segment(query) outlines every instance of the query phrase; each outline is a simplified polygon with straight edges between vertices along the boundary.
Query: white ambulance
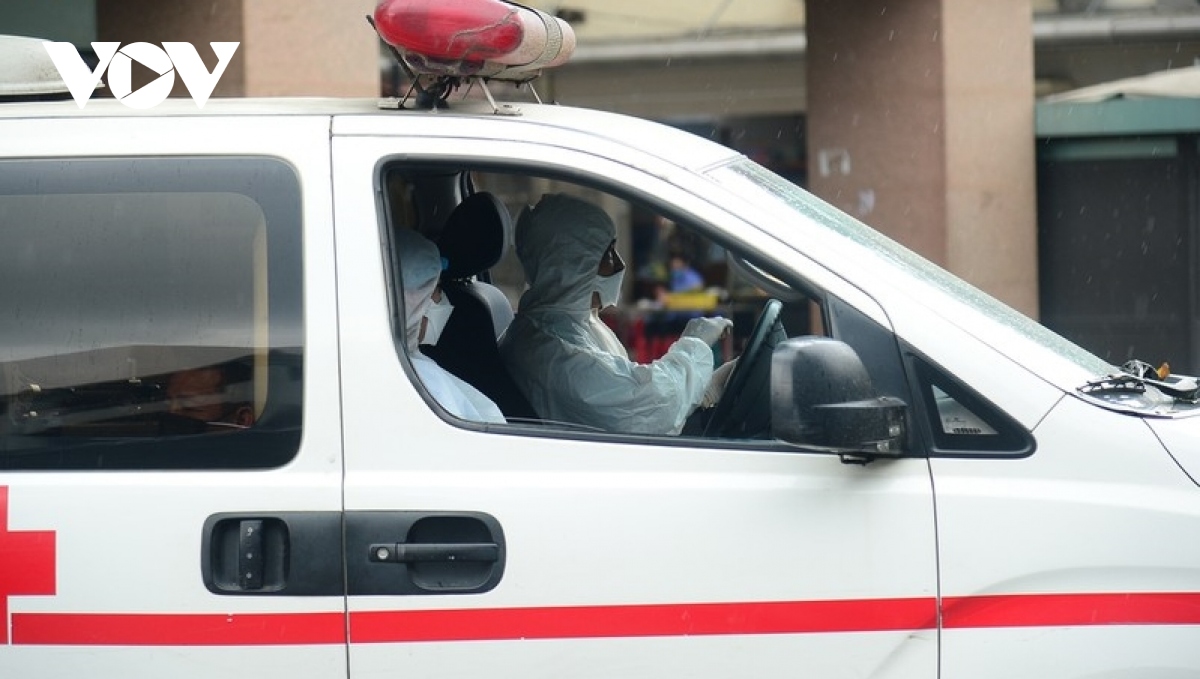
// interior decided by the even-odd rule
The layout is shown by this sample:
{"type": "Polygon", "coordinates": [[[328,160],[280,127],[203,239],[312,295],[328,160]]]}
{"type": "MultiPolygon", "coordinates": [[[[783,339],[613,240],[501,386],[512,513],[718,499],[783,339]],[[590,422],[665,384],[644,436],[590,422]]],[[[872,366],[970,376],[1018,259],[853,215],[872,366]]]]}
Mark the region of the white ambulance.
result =
{"type": "MultiPolygon", "coordinates": [[[[0,678],[286,677],[290,679],[413,677],[638,677],[1170,678],[1200,676],[1200,423],[1196,381],[1132,364],[1118,368],[1074,346],[735,152],[697,136],[643,120],[562,106],[463,97],[444,74],[421,88],[435,108],[372,100],[170,100],[140,111],[112,99],[0,102],[0,678]],[[507,249],[514,212],[552,191],[587,197],[622,223],[621,248],[644,229],[674,228],[724,254],[716,311],[736,321],[722,358],[742,357],[707,426],[676,436],[648,436],[541,419],[485,380],[506,377],[495,343],[518,301],[520,269],[507,249]],[[416,228],[451,255],[444,286],[457,291],[456,316],[477,302],[488,318],[461,336],[460,363],[505,408],[506,424],[456,419],[420,383],[406,349],[396,232],[416,228]]],[[[612,316],[633,356],[653,360],[647,317],[669,321],[675,309],[612,316]]]]}

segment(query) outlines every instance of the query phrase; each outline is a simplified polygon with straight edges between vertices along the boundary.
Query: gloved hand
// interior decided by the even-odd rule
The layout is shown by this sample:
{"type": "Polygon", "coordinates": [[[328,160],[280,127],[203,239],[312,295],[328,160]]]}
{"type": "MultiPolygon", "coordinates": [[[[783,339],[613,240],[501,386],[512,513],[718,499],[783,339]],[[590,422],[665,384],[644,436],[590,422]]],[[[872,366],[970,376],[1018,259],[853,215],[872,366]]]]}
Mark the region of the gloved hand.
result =
{"type": "Polygon", "coordinates": [[[732,325],[732,321],[721,317],[713,317],[709,318],[702,317],[689,320],[682,333],[681,337],[695,337],[709,345],[713,345],[722,338],[732,325]]]}
{"type": "Polygon", "coordinates": [[[714,406],[720,399],[723,394],[729,379],[737,363],[737,358],[728,361],[715,370],[704,393],[700,406],[702,408],[709,408],[714,406]]]}

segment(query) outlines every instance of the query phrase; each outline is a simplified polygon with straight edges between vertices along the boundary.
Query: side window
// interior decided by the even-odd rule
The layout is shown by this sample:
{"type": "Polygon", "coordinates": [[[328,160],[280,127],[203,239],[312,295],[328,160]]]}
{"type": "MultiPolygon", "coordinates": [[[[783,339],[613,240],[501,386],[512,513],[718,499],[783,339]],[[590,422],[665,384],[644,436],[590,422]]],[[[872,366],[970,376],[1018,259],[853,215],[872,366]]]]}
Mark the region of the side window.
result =
{"type": "MultiPolygon", "coordinates": [[[[744,355],[757,321],[771,298],[780,298],[777,323],[757,335],[773,344],[788,336],[822,334],[826,325],[819,296],[804,293],[754,265],[735,265],[713,229],[635,195],[624,195],[612,187],[506,169],[412,165],[399,162],[382,171],[383,219],[389,232],[412,228],[437,243],[444,260],[442,287],[456,307],[433,344],[423,340],[414,363],[429,358],[495,402],[509,423],[537,425],[533,432],[551,435],[629,434],[644,444],[646,435],[661,436],[664,443],[683,438],[769,441],[769,345],[751,365],[754,377],[741,380],[739,407],[724,414],[724,427],[710,426],[707,417],[719,409],[700,392],[687,396],[696,402],[681,402],[689,381],[706,384],[709,367],[685,375],[680,363],[722,365],[744,355]],[[570,232],[595,220],[547,210],[559,227],[538,230],[544,246],[524,248],[526,256],[539,260],[549,286],[533,291],[515,241],[523,211],[559,194],[587,204],[611,224],[612,238],[584,253],[570,232]],[[694,351],[681,352],[653,371],[645,368],[667,355],[693,319],[717,316],[733,320],[732,330],[713,342],[710,361],[694,351]],[[502,233],[490,233],[467,200],[483,194],[495,199],[508,221],[502,233]],[[471,341],[460,341],[458,314],[487,296],[488,324],[472,324],[471,341]],[[587,321],[586,298],[594,292],[619,301],[587,321]],[[584,260],[600,262],[587,271],[568,271],[584,260]],[[462,211],[477,217],[460,220],[462,211]]],[[[418,369],[430,400],[454,415],[441,387],[418,369]]],[[[403,258],[392,251],[389,257],[398,291],[403,258]]],[[[399,309],[392,316],[399,333],[405,315],[399,309]]]]}
{"type": "Polygon", "coordinates": [[[261,468],[281,465],[295,456],[300,440],[303,343],[300,188],[291,166],[270,158],[118,158],[0,161],[0,469],[50,469],[261,468]]]}
{"type": "Polygon", "coordinates": [[[1034,440],[1017,422],[950,376],[921,359],[913,357],[913,362],[921,396],[926,426],[933,444],[933,454],[945,456],[1023,456],[1034,452],[1034,440]]]}

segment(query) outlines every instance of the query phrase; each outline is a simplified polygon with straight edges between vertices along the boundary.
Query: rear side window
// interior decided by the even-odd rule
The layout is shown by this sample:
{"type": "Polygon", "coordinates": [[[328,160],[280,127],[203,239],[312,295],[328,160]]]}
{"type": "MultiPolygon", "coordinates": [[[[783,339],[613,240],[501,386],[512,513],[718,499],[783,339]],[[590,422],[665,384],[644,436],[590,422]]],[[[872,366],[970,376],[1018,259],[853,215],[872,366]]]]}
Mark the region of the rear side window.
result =
{"type": "Polygon", "coordinates": [[[260,468],[281,465],[294,457],[300,441],[303,345],[300,188],[292,167],[276,159],[244,158],[0,160],[0,469],[260,468]]]}

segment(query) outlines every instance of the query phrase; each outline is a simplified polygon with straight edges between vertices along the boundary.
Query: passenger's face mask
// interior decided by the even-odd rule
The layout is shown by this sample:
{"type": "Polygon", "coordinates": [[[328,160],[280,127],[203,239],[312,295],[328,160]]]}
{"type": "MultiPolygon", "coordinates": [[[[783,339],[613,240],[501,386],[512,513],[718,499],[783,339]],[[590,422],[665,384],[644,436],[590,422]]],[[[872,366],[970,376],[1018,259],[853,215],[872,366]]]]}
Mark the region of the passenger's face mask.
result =
{"type": "Polygon", "coordinates": [[[603,276],[597,275],[595,283],[595,289],[599,296],[601,309],[616,305],[619,301],[623,278],[624,269],[607,276],[603,276]]]}
{"type": "Polygon", "coordinates": [[[431,345],[436,345],[454,308],[443,292],[440,302],[434,302],[427,310],[425,316],[426,324],[421,343],[431,345]]]}

